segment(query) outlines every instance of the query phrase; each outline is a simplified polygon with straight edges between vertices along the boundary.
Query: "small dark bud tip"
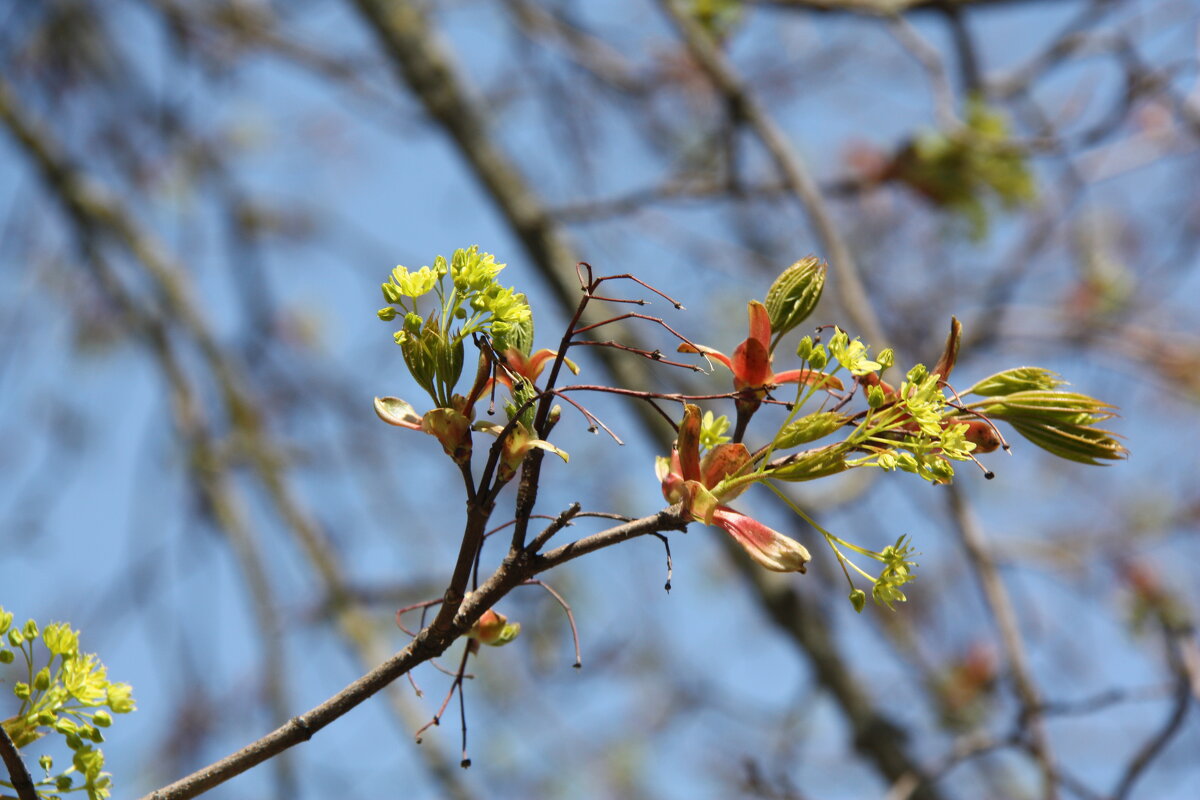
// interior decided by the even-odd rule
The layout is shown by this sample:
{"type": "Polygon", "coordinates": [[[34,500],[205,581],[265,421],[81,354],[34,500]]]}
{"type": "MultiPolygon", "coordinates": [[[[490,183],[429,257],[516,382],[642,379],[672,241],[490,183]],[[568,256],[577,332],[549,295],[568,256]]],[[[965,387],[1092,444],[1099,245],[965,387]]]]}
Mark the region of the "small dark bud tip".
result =
{"type": "Polygon", "coordinates": [[[988,470],[990,471],[985,472],[984,476],[986,480],[991,480],[995,478],[995,472],[988,470]]]}
{"type": "Polygon", "coordinates": [[[460,766],[464,769],[469,768],[472,764],[471,759],[465,758],[460,762],[460,766]]]}

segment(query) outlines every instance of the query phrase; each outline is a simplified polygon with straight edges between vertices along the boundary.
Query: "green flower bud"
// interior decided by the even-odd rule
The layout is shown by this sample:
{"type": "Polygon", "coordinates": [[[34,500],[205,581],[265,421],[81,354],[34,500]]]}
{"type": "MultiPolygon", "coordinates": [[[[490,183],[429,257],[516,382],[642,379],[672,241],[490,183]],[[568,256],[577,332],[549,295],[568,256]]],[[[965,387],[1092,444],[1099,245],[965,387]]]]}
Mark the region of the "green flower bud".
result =
{"type": "Polygon", "coordinates": [[[13,613],[4,610],[3,607],[0,607],[0,634],[6,633],[10,628],[13,618],[13,613]]]}
{"type": "Polygon", "coordinates": [[[13,687],[13,693],[18,699],[27,700],[31,694],[31,690],[29,684],[24,682],[16,682],[13,687]]]}
{"type": "Polygon", "coordinates": [[[895,364],[895,354],[893,348],[885,348],[876,355],[875,360],[880,364],[883,369],[889,368],[895,364]]]}
{"type": "Polygon", "coordinates": [[[52,711],[44,710],[37,714],[37,724],[43,726],[50,727],[56,722],[57,718],[56,714],[52,711]]]}
{"type": "Polygon", "coordinates": [[[58,791],[66,791],[71,789],[73,784],[73,777],[68,774],[63,774],[55,777],[55,786],[58,791]]]}
{"type": "Polygon", "coordinates": [[[823,345],[815,345],[807,359],[811,368],[817,370],[821,370],[828,364],[828,355],[823,345]]]}
{"type": "Polygon", "coordinates": [[[31,640],[37,639],[39,635],[39,628],[35,620],[29,619],[26,623],[22,631],[26,639],[31,640]]]}
{"type": "Polygon", "coordinates": [[[378,310],[377,315],[380,320],[387,321],[393,320],[397,315],[396,311],[391,305],[378,310]]]}
{"type": "Polygon", "coordinates": [[[796,353],[801,360],[807,360],[813,348],[813,342],[812,337],[806,335],[799,342],[796,353]]]}
{"type": "Polygon", "coordinates": [[[9,664],[13,662],[15,656],[12,650],[5,648],[0,650],[0,663],[5,664],[9,664]]]}
{"type": "Polygon", "coordinates": [[[111,726],[112,722],[112,717],[107,711],[99,710],[93,714],[93,720],[94,725],[105,728],[111,726]]]}
{"type": "Polygon", "coordinates": [[[35,674],[33,685],[35,690],[41,692],[46,691],[50,685],[50,672],[48,667],[44,667],[35,674]]]}
{"type": "Polygon", "coordinates": [[[381,285],[382,291],[386,302],[391,303],[401,303],[403,295],[397,285],[389,281],[381,285]]]}
{"type": "Polygon", "coordinates": [[[794,263],[779,276],[768,291],[764,305],[767,309],[773,335],[782,336],[804,321],[812,312],[820,299],[824,286],[827,268],[825,263],[814,256],[808,256],[794,263]]]}
{"type": "Polygon", "coordinates": [[[98,728],[94,726],[88,726],[81,731],[82,736],[88,738],[95,743],[104,743],[104,737],[98,728]]]}
{"type": "Polygon", "coordinates": [[[868,406],[873,409],[876,409],[883,405],[886,399],[886,396],[882,388],[878,385],[874,385],[869,388],[867,394],[868,406]]]}
{"type": "Polygon", "coordinates": [[[856,612],[861,613],[865,607],[866,595],[864,591],[856,588],[850,593],[849,598],[856,612]]]}
{"type": "Polygon", "coordinates": [[[25,637],[19,629],[15,628],[8,629],[7,637],[10,644],[14,647],[20,647],[25,641],[25,637]]]}
{"type": "Polygon", "coordinates": [[[39,767],[47,773],[53,769],[53,758],[47,754],[39,757],[38,761],[39,767]]]}
{"type": "Polygon", "coordinates": [[[83,747],[83,743],[79,734],[73,731],[72,731],[65,734],[65,741],[67,745],[71,750],[76,751],[83,747]]]}

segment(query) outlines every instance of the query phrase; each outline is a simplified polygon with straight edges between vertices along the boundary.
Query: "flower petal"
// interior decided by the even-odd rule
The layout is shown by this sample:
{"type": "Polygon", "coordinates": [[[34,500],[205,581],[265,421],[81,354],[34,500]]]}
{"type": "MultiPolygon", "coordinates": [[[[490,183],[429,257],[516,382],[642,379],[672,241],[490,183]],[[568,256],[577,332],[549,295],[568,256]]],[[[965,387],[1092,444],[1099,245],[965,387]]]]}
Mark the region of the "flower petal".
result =
{"type": "Polygon", "coordinates": [[[378,416],[385,422],[392,425],[421,431],[422,423],[422,418],[409,403],[398,398],[392,397],[375,397],[374,402],[374,409],[378,416]]]}
{"type": "Polygon", "coordinates": [[[677,449],[680,465],[680,473],[685,480],[700,480],[701,476],[699,453],[699,444],[701,424],[701,411],[698,406],[691,404],[686,404],[684,417],[680,424],[677,442],[677,449]]]}
{"type": "Polygon", "coordinates": [[[731,368],[734,374],[734,384],[736,389],[759,388],[771,382],[772,374],[770,364],[770,356],[766,346],[757,339],[749,338],[741,343],[735,351],[732,359],[731,368]]]}
{"type": "Polygon", "coordinates": [[[767,569],[778,572],[805,572],[807,562],[812,559],[806,548],[798,542],[779,533],[746,515],[721,505],[713,513],[713,522],[732,536],[755,562],[767,569]]]}
{"type": "Polygon", "coordinates": [[[716,360],[732,370],[733,366],[730,358],[719,351],[702,345],[694,345],[687,343],[678,345],[677,352],[686,353],[697,353],[716,360]]]}
{"type": "Polygon", "coordinates": [[[749,338],[757,341],[763,346],[764,350],[768,350],[770,346],[771,331],[772,332],[769,313],[764,304],[756,300],[748,303],[749,325],[749,338]]]}
{"type": "Polygon", "coordinates": [[[743,443],[725,443],[712,448],[702,460],[700,466],[703,484],[710,489],[714,487],[727,477],[737,473],[750,461],[751,455],[743,443]]]}
{"type": "Polygon", "coordinates": [[[781,384],[798,382],[824,389],[842,390],[844,386],[838,377],[821,372],[805,369],[791,370],[773,374],[770,383],[781,384]]]}

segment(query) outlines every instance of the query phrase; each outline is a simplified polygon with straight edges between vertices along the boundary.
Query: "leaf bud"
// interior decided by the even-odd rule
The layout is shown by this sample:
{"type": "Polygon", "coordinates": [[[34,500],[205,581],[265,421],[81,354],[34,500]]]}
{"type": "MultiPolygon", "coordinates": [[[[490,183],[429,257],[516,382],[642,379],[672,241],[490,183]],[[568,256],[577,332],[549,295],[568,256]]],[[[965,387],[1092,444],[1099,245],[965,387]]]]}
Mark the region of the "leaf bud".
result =
{"type": "Polygon", "coordinates": [[[778,466],[771,470],[769,474],[771,478],[787,481],[803,481],[812,480],[843,472],[848,468],[844,458],[848,447],[843,442],[795,454],[787,458],[778,466]]]}
{"type": "Polygon", "coordinates": [[[836,412],[815,412],[795,420],[785,426],[776,437],[774,447],[781,449],[786,449],[820,439],[838,430],[850,417],[836,412]]]}
{"type": "Polygon", "coordinates": [[[482,644],[493,646],[502,646],[510,642],[518,636],[521,627],[519,623],[508,623],[507,618],[489,608],[479,619],[467,634],[468,637],[482,644]]]}
{"type": "Polygon", "coordinates": [[[791,265],[777,278],[768,291],[765,302],[773,334],[779,336],[784,335],[802,322],[812,313],[821,297],[825,281],[827,268],[825,263],[815,256],[808,256],[791,265]]]}

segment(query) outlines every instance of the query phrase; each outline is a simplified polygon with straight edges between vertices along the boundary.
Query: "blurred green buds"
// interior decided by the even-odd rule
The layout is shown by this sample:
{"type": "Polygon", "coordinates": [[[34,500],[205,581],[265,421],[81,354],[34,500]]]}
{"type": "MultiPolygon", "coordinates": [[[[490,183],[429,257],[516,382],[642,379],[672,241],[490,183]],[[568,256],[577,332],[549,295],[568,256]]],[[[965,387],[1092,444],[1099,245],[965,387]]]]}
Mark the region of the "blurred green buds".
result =
{"type": "Polygon", "coordinates": [[[772,332],[777,339],[792,330],[810,316],[820,299],[826,279],[827,265],[817,257],[810,255],[794,263],[777,278],[768,291],[765,303],[768,313],[772,332]]]}

